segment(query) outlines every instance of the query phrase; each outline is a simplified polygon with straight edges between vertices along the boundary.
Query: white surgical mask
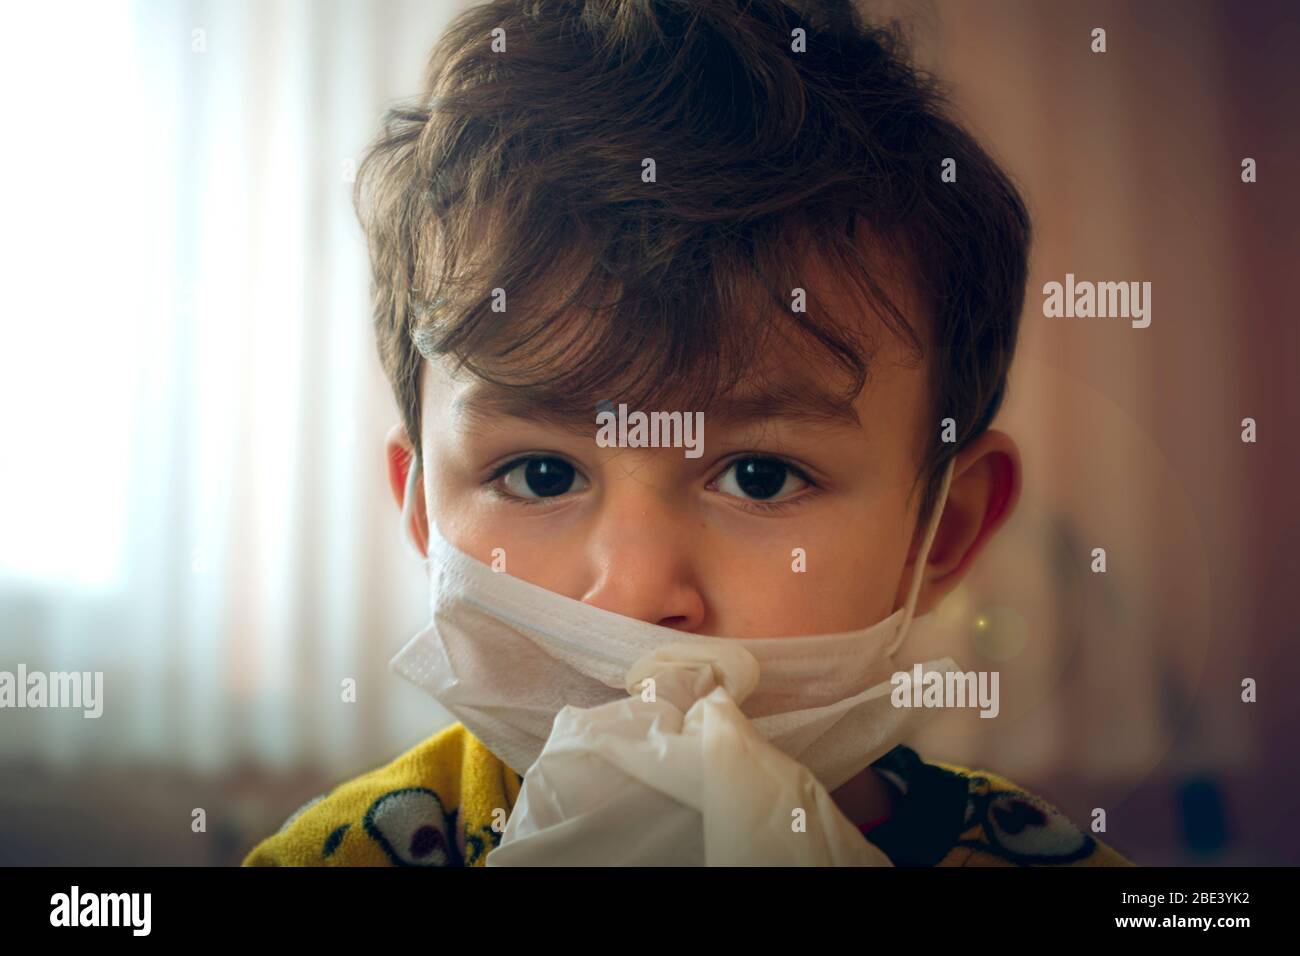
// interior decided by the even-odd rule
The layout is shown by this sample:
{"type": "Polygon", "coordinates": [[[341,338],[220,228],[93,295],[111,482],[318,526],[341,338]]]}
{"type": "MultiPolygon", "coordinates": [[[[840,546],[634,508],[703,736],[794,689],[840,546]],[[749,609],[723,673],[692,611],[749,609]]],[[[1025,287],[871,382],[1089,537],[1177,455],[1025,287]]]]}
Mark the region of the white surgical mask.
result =
{"type": "MultiPolygon", "coordinates": [[[[757,664],[757,674],[743,665],[718,683],[729,683],[733,698],[763,740],[808,768],[825,789],[832,792],[909,736],[932,714],[930,708],[892,707],[890,676],[901,668],[896,659],[909,631],[926,561],[946,501],[954,465],[950,461],[915,564],[906,603],[885,619],[864,629],[832,634],[754,638],[699,636],[612,613],[494,570],[445,541],[431,519],[427,565],[430,581],[431,622],[390,661],[391,668],[431,694],[494,754],[522,776],[542,753],[561,708],[594,708],[639,693],[637,682],[653,669],[656,651],[679,656],[683,644],[706,648],[712,642],[743,647],[757,664]]],[[[412,460],[401,525],[409,530],[409,512],[417,496],[418,460],[412,460]]],[[[922,663],[922,672],[956,670],[955,662],[947,657],[922,663]]]]}

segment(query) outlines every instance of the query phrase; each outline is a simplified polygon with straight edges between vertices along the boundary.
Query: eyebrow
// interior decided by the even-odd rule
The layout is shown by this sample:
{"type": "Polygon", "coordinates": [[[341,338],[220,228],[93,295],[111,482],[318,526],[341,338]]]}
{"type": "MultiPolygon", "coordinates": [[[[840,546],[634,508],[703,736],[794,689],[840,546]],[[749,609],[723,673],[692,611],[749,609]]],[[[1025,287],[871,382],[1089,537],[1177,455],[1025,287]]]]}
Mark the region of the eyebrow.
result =
{"type": "MultiPolygon", "coordinates": [[[[814,426],[862,428],[861,421],[853,404],[813,383],[794,381],[723,396],[713,401],[705,411],[706,416],[734,427],[760,421],[782,420],[814,426]]],[[[507,387],[479,381],[453,400],[452,416],[473,426],[498,415],[550,425],[575,434],[584,435],[592,431],[598,409],[594,404],[589,411],[575,409],[572,400],[560,398],[550,389],[536,389],[525,386],[507,387]]],[[[686,409],[652,408],[629,408],[629,411],[695,411],[686,409]]],[[[619,403],[611,397],[610,402],[615,411],[619,403]]]]}

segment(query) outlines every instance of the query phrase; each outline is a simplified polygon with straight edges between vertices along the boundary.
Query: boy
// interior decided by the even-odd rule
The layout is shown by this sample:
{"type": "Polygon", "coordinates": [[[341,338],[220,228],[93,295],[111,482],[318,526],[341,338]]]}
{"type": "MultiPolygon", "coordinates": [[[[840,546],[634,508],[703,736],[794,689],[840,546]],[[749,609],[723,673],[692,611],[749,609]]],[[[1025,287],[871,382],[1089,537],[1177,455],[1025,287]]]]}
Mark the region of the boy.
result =
{"type": "MultiPolygon", "coordinates": [[[[749,638],[843,633],[883,619],[905,604],[916,571],[915,615],[924,614],[957,585],[1017,504],[1021,481],[1019,453],[1010,436],[989,427],[1003,399],[1027,274],[1028,218],[1016,190],[974,139],[945,117],[938,94],[910,65],[892,33],[864,27],[850,4],[751,0],[498,0],[461,13],[434,48],[420,107],[396,110],[360,168],[356,194],[370,245],[379,351],[403,418],[388,436],[388,477],[412,538],[425,550],[432,523],[451,545],[487,564],[508,555],[509,575],[595,608],[692,635],[749,638]],[[643,441],[597,442],[596,411],[621,408],[703,413],[702,452],[643,441]],[[932,516],[942,515],[926,555],[921,540],[932,516]],[[424,493],[406,501],[412,476],[424,493]]],[[[528,765],[510,766],[458,721],[385,766],[314,799],[250,852],[245,865],[481,865],[501,840],[501,812],[514,809],[528,765]]],[[[1041,800],[995,774],[932,761],[900,743],[832,792],[835,807],[896,865],[1127,865],[1127,861],[1041,800]]]]}

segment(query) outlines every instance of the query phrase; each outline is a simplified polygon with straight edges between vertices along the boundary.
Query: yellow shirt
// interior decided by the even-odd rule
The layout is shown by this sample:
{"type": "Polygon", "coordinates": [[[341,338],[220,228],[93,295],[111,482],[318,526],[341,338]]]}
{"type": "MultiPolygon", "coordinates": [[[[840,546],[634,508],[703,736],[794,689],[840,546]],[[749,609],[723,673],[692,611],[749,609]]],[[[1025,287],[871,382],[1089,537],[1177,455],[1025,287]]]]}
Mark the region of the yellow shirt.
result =
{"type": "MultiPolygon", "coordinates": [[[[520,791],[521,777],[496,757],[460,723],[456,722],[407,751],[390,763],[337,786],[296,810],[277,832],[260,841],[244,858],[243,866],[481,866],[497,842],[520,791]]],[[[898,866],[1128,866],[1133,864],[1045,802],[1000,776],[941,762],[925,762],[909,747],[899,746],[872,764],[903,793],[892,817],[867,835],[898,866]]]]}

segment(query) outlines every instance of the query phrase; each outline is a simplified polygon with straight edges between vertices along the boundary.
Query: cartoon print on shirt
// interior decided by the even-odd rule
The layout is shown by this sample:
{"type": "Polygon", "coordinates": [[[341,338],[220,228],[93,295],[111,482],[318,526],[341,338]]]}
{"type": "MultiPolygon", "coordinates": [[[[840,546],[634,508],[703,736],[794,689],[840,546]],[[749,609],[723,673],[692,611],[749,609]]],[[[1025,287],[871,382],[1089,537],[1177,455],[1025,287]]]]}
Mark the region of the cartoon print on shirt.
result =
{"type": "Polygon", "coordinates": [[[1049,803],[1027,792],[996,786],[984,775],[976,774],[969,777],[969,798],[966,811],[967,830],[958,844],[1021,866],[1044,865],[1064,865],[1087,857],[1094,851],[1095,840],[1049,803]]]}

